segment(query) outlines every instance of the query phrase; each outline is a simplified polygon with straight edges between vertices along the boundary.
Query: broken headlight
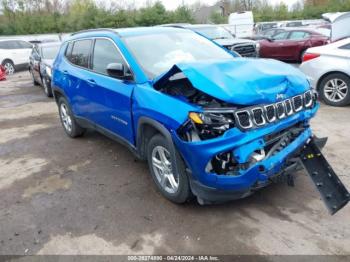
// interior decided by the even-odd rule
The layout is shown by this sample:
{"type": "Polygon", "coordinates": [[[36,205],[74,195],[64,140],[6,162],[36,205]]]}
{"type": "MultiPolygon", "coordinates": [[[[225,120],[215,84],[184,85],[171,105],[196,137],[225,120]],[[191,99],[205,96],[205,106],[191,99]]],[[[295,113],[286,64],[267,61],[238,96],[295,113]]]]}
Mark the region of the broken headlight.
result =
{"type": "Polygon", "coordinates": [[[220,136],[230,128],[234,127],[234,117],[233,110],[223,110],[217,109],[219,110],[208,110],[201,113],[193,112],[189,112],[189,118],[200,139],[203,140],[214,138],[220,136]]]}

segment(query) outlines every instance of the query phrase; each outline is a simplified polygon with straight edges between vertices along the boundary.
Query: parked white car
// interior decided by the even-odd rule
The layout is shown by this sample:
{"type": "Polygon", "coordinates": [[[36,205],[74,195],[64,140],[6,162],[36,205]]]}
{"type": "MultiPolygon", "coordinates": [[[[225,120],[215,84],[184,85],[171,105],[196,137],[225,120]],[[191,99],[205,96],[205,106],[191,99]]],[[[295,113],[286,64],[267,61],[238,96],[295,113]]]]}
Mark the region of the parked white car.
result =
{"type": "Polygon", "coordinates": [[[8,75],[9,74],[13,74],[17,69],[28,67],[29,62],[29,58],[32,48],[32,44],[22,40],[10,39],[0,39],[0,62],[4,67],[8,75]]]}
{"type": "Polygon", "coordinates": [[[350,38],[349,38],[324,46],[311,48],[307,50],[303,58],[303,62],[300,67],[300,68],[308,77],[313,87],[318,91],[321,98],[325,103],[334,106],[344,106],[350,104],[350,38]]]}

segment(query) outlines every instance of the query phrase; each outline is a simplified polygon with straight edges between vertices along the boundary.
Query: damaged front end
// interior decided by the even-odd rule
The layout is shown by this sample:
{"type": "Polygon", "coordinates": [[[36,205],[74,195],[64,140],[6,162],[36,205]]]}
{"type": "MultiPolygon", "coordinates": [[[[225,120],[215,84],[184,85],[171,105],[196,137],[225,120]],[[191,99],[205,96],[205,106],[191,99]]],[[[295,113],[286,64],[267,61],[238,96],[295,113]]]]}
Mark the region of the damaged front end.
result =
{"type": "MultiPolygon", "coordinates": [[[[270,68],[268,73],[262,71],[270,82],[253,81],[254,77],[250,77],[252,86],[247,89],[231,87],[232,81],[219,79],[213,76],[219,68],[210,64],[211,69],[205,68],[200,64],[201,69],[193,65],[177,65],[155,82],[154,86],[158,91],[179,99],[193,106],[196,110],[188,112],[188,119],[173,134],[174,143],[181,153],[187,165],[190,176],[191,189],[201,203],[207,203],[242,198],[271,183],[285,179],[291,186],[293,183],[292,174],[306,165],[300,158],[307,147],[314,138],[308,121],[314,116],[318,109],[317,96],[309,89],[308,84],[303,81],[304,77],[292,70],[283,77],[270,68]],[[204,83],[209,83],[213,86],[203,88],[204,83]]],[[[337,195],[337,200],[332,199],[332,213],[334,213],[350,199],[344,186],[341,196],[337,195]]],[[[335,195],[339,189],[333,186],[326,190],[328,195],[335,195]]],[[[226,74],[231,80],[236,78],[233,67],[226,74]]],[[[259,70],[255,67],[251,70],[259,75],[259,70]]],[[[333,180],[340,181],[334,173],[333,180]]],[[[227,70],[225,66],[218,66],[222,69],[227,70]]]]}

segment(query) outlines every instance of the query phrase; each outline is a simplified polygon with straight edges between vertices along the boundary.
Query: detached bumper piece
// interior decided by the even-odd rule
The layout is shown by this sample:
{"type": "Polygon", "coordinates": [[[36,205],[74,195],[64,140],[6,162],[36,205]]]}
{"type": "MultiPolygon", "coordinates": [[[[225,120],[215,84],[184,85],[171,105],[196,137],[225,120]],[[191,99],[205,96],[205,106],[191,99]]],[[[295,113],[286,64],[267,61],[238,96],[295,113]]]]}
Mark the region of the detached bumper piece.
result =
{"type": "Polygon", "coordinates": [[[303,149],[300,156],[302,163],[309,175],[312,181],[313,181],[322,197],[323,201],[331,214],[334,214],[345,206],[350,200],[350,195],[349,193],[332,168],[328,162],[322,154],[314,137],[308,141],[308,142],[303,149]]]}

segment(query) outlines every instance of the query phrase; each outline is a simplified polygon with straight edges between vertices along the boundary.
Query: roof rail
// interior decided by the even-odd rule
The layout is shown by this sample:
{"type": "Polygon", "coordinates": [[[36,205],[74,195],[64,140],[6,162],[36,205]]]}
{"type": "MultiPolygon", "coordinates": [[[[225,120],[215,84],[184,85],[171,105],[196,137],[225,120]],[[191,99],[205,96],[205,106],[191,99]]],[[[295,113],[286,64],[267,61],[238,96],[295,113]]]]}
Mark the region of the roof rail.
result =
{"type": "Polygon", "coordinates": [[[95,29],[91,29],[81,30],[71,34],[71,36],[77,35],[77,34],[89,32],[102,31],[107,31],[115,33],[117,32],[109,28],[97,28],[95,29]]]}

